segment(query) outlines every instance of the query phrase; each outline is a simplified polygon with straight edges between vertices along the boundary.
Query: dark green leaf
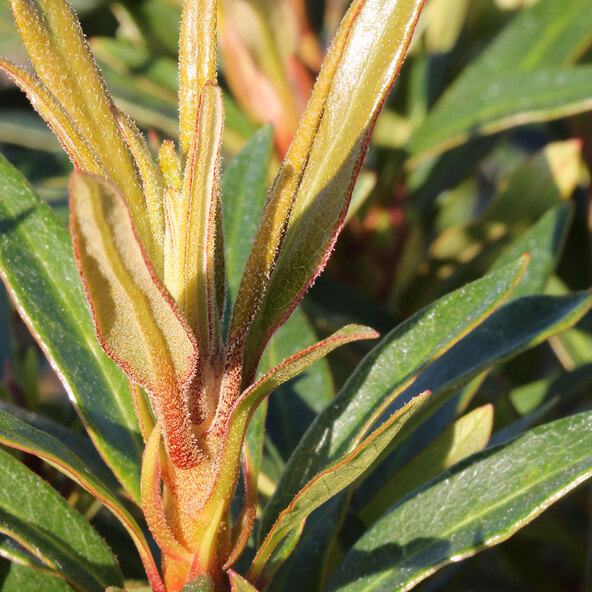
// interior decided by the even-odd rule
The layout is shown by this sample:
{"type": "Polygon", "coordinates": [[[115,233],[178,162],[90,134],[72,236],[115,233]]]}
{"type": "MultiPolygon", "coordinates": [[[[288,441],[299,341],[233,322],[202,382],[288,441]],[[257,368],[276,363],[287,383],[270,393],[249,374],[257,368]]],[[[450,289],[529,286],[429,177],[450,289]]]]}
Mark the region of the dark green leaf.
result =
{"type": "Polygon", "coordinates": [[[562,204],[551,209],[542,218],[511,245],[496,262],[493,269],[499,268],[527,252],[531,255],[531,261],[512,296],[512,299],[531,294],[540,293],[551,276],[553,272],[562,249],[571,218],[572,209],[570,204],[562,204]]]}
{"type": "MultiPolygon", "coordinates": [[[[279,514],[310,478],[337,459],[362,439],[381,414],[414,379],[420,371],[442,355],[497,308],[514,288],[524,268],[524,259],[513,264],[443,298],[418,313],[390,333],[361,363],[334,402],[320,414],[303,438],[288,464],[274,496],[270,501],[262,519],[261,533],[265,535],[279,514]]],[[[422,390],[432,389],[431,384],[422,390]]],[[[417,389],[414,394],[424,391],[417,389]]]]}
{"type": "Polygon", "coordinates": [[[0,409],[0,443],[25,451],[41,458],[71,478],[104,504],[123,525],[128,532],[137,548],[148,573],[157,570],[150,549],[142,531],[137,523],[131,515],[108,488],[74,452],[51,435],[33,427],[4,411],[0,409]]]}
{"type": "Polygon", "coordinates": [[[414,457],[390,478],[361,511],[360,516],[364,523],[369,525],[381,516],[407,493],[415,489],[430,479],[464,458],[483,449],[487,446],[491,433],[493,421],[493,408],[490,404],[476,409],[458,420],[447,429],[426,448],[414,457]]]}
{"type": "Polygon", "coordinates": [[[93,441],[109,465],[133,498],[139,503],[139,469],[141,460],[142,444],[133,410],[127,381],[120,371],[101,349],[96,338],[74,262],[70,236],[47,205],[38,198],[23,178],[4,159],[0,159],[0,272],[16,305],[59,375],[76,405],[93,441]]]}
{"type": "Polygon", "coordinates": [[[279,515],[257,552],[248,576],[258,584],[265,584],[286,558],[287,554],[278,554],[286,540],[288,548],[292,548],[291,534],[302,529],[304,522],[311,513],[356,480],[374,464],[380,455],[393,440],[405,424],[422,407],[430,393],[422,393],[412,399],[404,406],[398,410],[360,443],[352,443],[350,450],[310,479],[279,515]]]}
{"type": "Polygon", "coordinates": [[[412,495],[407,497],[365,534],[348,553],[326,588],[327,592],[406,591],[444,565],[471,555],[484,548],[503,541],[592,474],[592,413],[588,412],[551,423],[533,430],[505,445],[476,454],[431,481],[412,495]]]}
{"type": "Polygon", "coordinates": [[[0,411],[13,416],[32,427],[53,437],[72,451],[80,459],[93,475],[106,484],[111,490],[115,491],[120,488],[118,481],[114,478],[113,474],[104,463],[98,452],[89,439],[70,430],[57,423],[38,414],[32,413],[9,403],[0,401],[0,411]]]}
{"type": "Polygon", "coordinates": [[[592,66],[578,66],[572,68],[538,69],[531,72],[506,73],[498,79],[481,81],[462,94],[455,95],[447,94],[430,115],[408,146],[413,155],[436,154],[459,145],[476,136],[488,135],[530,122],[547,121],[586,111],[592,108],[592,66]]]}
{"type": "Polygon", "coordinates": [[[551,336],[568,328],[579,320],[592,306],[592,296],[584,292],[561,297],[537,296],[525,297],[509,303],[497,310],[483,323],[463,339],[453,348],[423,371],[418,377],[399,397],[403,400],[409,399],[420,388],[432,388],[432,396],[424,407],[403,429],[399,442],[400,446],[375,472],[380,484],[401,465],[400,452],[404,455],[407,448],[407,437],[425,423],[428,418],[438,419],[434,414],[457,394],[458,389],[494,364],[510,359],[525,350],[540,344],[551,336]]]}
{"type": "Polygon", "coordinates": [[[73,592],[73,589],[63,578],[29,567],[10,562],[6,560],[0,560],[0,590],[6,592],[73,592]]]}
{"type": "Polygon", "coordinates": [[[101,592],[109,585],[122,585],[123,579],[116,560],[108,546],[84,518],[68,505],[62,497],[45,482],[8,454],[0,450],[0,475],[3,486],[0,490],[0,531],[11,536],[28,549],[32,550],[50,567],[57,571],[82,590],[101,592]]]}
{"type": "MultiPolygon", "coordinates": [[[[285,459],[287,459],[314,418],[322,409],[330,403],[334,395],[334,389],[328,362],[323,358],[290,382],[282,385],[273,392],[269,400],[269,416],[267,428],[269,434],[285,459]]],[[[264,354],[260,368],[264,371],[272,368],[295,353],[313,345],[318,341],[315,333],[301,307],[298,307],[284,325],[274,334],[264,354]]]]}

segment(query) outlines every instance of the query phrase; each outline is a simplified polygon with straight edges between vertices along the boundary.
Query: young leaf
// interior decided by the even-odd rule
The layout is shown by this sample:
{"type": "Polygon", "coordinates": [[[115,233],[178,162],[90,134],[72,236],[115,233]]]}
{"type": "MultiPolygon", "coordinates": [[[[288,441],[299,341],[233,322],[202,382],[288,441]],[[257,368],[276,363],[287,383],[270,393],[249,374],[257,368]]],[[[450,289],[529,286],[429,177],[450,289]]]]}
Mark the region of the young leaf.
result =
{"type": "Polygon", "coordinates": [[[216,67],[217,53],[216,25],[217,15],[217,2],[213,0],[189,0],[184,2],[181,23],[179,61],[179,108],[180,140],[183,157],[190,151],[199,110],[200,96],[202,89],[207,82],[215,83],[217,79],[217,71],[216,67]]]}
{"type": "Polygon", "coordinates": [[[347,554],[327,586],[325,592],[406,591],[446,564],[459,560],[506,539],[572,489],[592,475],[592,413],[588,412],[550,423],[526,433],[509,443],[474,455],[434,479],[402,501],[363,535],[347,554]]]}
{"type": "Polygon", "coordinates": [[[23,68],[4,59],[0,58],[0,66],[26,94],[32,104],[58,138],[75,167],[84,169],[95,174],[107,177],[108,173],[101,162],[100,158],[90,146],[68,113],[37,77],[23,68]]]}
{"type": "Polygon", "coordinates": [[[165,266],[165,282],[196,337],[200,353],[205,357],[221,349],[221,330],[220,325],[225,296],[224,277],[223,227],[220,194],[220,154],[224,117],[221,89],[208,82],[201,91],[198,114],[184,172],[181,203],[177,204],[177,213],[167,221],[171,228],[171,238],[173,245],[165,266]]]}
{"type": "Polygon", "coordinates": [[[182,391],[195,372],[196,350],[192,338],[166,292],[156,277],[137,238],[123,197],[107,182],[85,173],[75,172],[71,180],[71,225],[77,261],[91,307],[98,337],[105,350],[120,366],[132,380],[148,390],[155,415],[163,421],[167,445],[176,463],[191,463],[194,454],[186,401],[182,391]]]}
{"type": "Polygon", "coordinates": [[[356,0],[346,14],[325,61],[306,111],[267,200],[261,223],[243,277],[230,325],[229,343],[240,341],[251,324],[245,351],[246,359],[245,376],[253,375],[263,348],[273,332],[289,315],[324,266],[344,219],[356,176],[359,171],[375,120],[402,62],[423,3],[419,0],[356,0]]]}
{"type": "Polygon", "coordinates": [[[84,519],[50,486],[7,453],[0,450],[0,470],[3,486],[0,490],[0,531],[14,538],[78,588],[92,592],[103,592],[107,585],[121,585],[123,580],[117,561],[104,541],[84,519]]]}
{"type": "MultiPolygon", "coordinates": [[[[268,372],[258,381],[248,389],[244,391],[230,412],[230,416],[225,425],[220,426],[224,431],[225,440],[222,447],[223,453],[218,462],[216,481],[220,483],[231,483],[235,481],[237,468],[232,460],[239,457],[245,433],[249,422],[256,408],[267,395],[275,388],[295,376],[339,346],[361,339],[375,338],[378,334],[369,328],[353,325],[344,328],[332,336],[290,357],[268,372]]],[[[215,490],[206,503],[203,510],[206,515],[214,514],[216,508],[229,502],[219,491],[215,490]]]]}
{"type": "Polygon", "coordinates": [[[269,371],[254,384],[242,394],[237,406],[237,414],[239,408],[251,409],[257,406],[262,399],[280,385],[298,375],[315,362],[324,357],[332,350],[342,345],[362,339],[376,339],[380,334],[369,328],[356,325],[350,325],[343,328],[328,338],[286,359],[281,363],[269,371]]]}
{"type": "Polygon", "coordinates": [[[145,213],[145,203],[140,180],[132,155],[111,111],[111,100],[106,90],[104,81],[93,58],[76,16],[66,0],[38,0],[31,2],[24,0],[11,0],[12,10],[24,44],[39,77],[50,92],[68,113],[92,149],[99,157],[110,178],[124,195],[128,201],[136,227],[146,248],[150,249],[151,244],[145,213]]]}
{"type": "Polygon", "coordinates": [[[231,592],[258,592],[256,588],[252,586],[249,582],[233,570],[229,570],[229,574],[231,586],[231,592]]]}
{"type": "Polygon", "coordinates": [[[127,381],[122,373],[104,353],[96,339],[72,254],[71,237],[50,208],[39,199],[20,174],[11,167],[4,159],[0,158],[0,229],[0,273],[18,309],[61,379],[82,418],[95,445],[117,477],[139,505],[140,501],[139,485],[142,444],[133,410],[127,381]]]}
{"type": "Polygon", "coordinates": [[[214,584],[210,576],[206,575],[202,575],[195,579],[183,587],[180,592],[214,592],[214,584]]]}
{"type": "Polygon", "coordinates": [[[258,550],[249,573],[249,580],[258,585],[265,585],[280,565],[279,558],[271,556],[294,528],[299,528],[309,515],[325,502],[348,486],[369,468],[392,441],[405,423],[421,408],[430,393],[424,393],[417,396],[394,414],[362,442],[311,479],[280,514],[258,550]]]}

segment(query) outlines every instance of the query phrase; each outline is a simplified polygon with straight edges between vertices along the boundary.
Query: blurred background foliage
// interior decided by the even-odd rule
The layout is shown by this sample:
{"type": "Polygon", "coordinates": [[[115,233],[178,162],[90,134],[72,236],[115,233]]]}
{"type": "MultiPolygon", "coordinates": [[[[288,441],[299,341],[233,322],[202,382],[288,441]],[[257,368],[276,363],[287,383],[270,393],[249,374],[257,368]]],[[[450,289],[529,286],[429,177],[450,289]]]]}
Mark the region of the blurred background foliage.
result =
{"type": "MultiPolygon", "coordinates": [[[[589,287],[592,282],[592,49],[592,4],[587,0],[428,0],[404,67],[378,121],[363,172],[358,181],[347,222],[327,269],[270,347],[263,364],[270,365],[348,322],[367,323],[384,333],[434,299],[486,273],[503,259],[529,250],[535,260],[544,246],[556,272],[538,292],[560,294],[589,287]],[[547,232],[548,245],[536,239],[547,232]]],[[[346,0],[222,0],[220,19],[220,73],[227,108],[223,161],[227,164],[263,123],[274,124],[274,169],[287,148],[313,84],[328,43],[346,7],[346,0]]],[[[73,1],[116,103],[136,120],[156,147],[163,138],[176,139],[176,60],[181,0],[73,1]]],[[[479,377],[464,392],[462,405],[444,422],[414,439],[414,455],[427,448],[460,414],[490,403],[494,405],[493,424],[486,429],[482,446],[529,427],[589,407],[592,378],[592,318],[588,315],[574,328],[479,377]]],[[[531,591],[591,590],[588,488],[577,490],[507,542],[439,573],[419,588],[425,591],[531,591]]],[[[290,395],[274,394],[270,399],[261,494],[270,494],[285,462],[314,415],[328,403],[368,348],[362,343],[340,351],[281,389],[290,395]]],[[[25,174],[39,192],[67,220],[67,182],[71,167],[59,144],[22,95],[6,78],[0,78],[0,151],[25,174]]],[[[31,411],[39,411],[83,433],[58,381],[4,294],[0,292],[0,397],[31,411]]],[[[0,0],[0,54],[23,64],[27,59],[11,17],[8,0],[0,0]]],[[[367,484],[353,496],[353,506],[333,547],[336,560],[356,535],[369,493],[367,484]]],[[[117,528],[89,497],[65,480],[61,491],[104,532],[117,528]]],[[[127,578],[143,576],[125,543],[117,552],[127,578]]],[[[47,479],[60,481],[52,468],[35,466],[47,479]]],[[[298,582],[282,582],[281,571],[275,589],[297,589],[298,582]]],[[[0,554],[6,558],[17,552],[4,542],[0,554]]],[[[377,477],[371,481],[377,489],[385,485],[377,477]]]]}

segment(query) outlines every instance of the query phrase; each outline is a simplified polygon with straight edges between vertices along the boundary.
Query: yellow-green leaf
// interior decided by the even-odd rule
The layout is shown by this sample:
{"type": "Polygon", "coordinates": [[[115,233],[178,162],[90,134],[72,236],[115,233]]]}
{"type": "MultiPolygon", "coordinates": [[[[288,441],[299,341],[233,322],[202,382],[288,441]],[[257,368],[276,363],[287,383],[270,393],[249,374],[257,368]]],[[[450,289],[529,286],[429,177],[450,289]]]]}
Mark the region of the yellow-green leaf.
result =
{"type": "Polygon", "coordinates": [[[191,147],[196,122],[198,115],[200,94],[203,87],[208,81],[215,83],[217,79],[216,61],[217,55],[216,23],[217,19],[217,0],[186,0],[184,4],[180,35],[179,68],[179,108],[180,138],[182,154],[187,155],[191,147]]]}
{"type": "Polygon", "coordinates": [[[181,200],[172,199],[167,203],[168,223],[170,227],[170,246],[165,258],[165,284],[171,292],[197,339],[200,350],[204,355],[219,349],[221,336],[220,323],[224,299],[224,266],[223,235],[219,175],[219,156],[223,130],[224,115],[221,91],[217,86],[207,83],[200,94],[199,112],[185,168],[181,200]]]}
{"type": "Polygon", "coordinates": [[[269,196],[251,254],[247,263],[230,326],[229,342],[239,341],[254,317],[248,336],[246,374],[253,373],[263,346],[273,331],[285,320],[324,265],[345,217],[350,197],[376,117],[401,65],[423,3],[419,0],[358,0],[353,3],[345,17],[328,54],[303,119],[269,196]]]}
{"type": "Polygon", "coordinates": [[[188,445],[192,440],[183,389],[195,371],[196,351],[189,332],[181,320],[169,296],[159,283],[137,239],[130,215],[123,198],[111,184],[87,173],[75,172],[71,182],[71,226],[78,264],[93,314],[97,333],[105,351],[117,362],[131,379],[147,389],[156,417],[163,422],[169,451],[178,463],[192,455],[188,445]]]}
{"type": "Polygon", "coordinates": [[[115,184],[127,199],[140,235],[146,246],[150,247],[149,236],[145,223],[143,194],[140,180],[131,153],[111,111],[112,102],[98,68],[94,60],[75,14],[66,0],[10,0],[16,23],[37,74],[43,83],[71,117],[92,149],[96,153],[115,184]]]}

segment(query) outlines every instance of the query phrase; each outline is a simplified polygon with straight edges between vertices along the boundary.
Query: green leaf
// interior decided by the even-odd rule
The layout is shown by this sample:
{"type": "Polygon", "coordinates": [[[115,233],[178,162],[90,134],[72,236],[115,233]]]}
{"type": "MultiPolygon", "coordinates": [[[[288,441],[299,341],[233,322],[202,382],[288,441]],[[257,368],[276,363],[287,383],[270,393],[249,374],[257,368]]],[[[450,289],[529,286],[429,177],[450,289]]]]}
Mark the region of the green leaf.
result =
{"type": "Polygon", "coordinates": [[[419,412],[403,429],[399,437],[399,447],[376,470],[372,477],[376,488],[380,487],[392,473],[400,467],[402,457],[414,438],[407,439],[421,426],[428,425],[427,420],[438,419],[433,415],[457,394],[459,389],[495,364],[508,360],[520,353],[543,342],[551,336],[565,330],[577,322],[592,307],[592,296],[585,291],[561,297],[535,296],[526,297],[510,302],[497,310],[477,328],[470,333],[448,352],[425,369],[398,397],[405,401],[420,389],[432,388],[432,396],[419,412]]]}
{"type": "Polygon", "coordinates": [[[420,0],[356,0],[346,15],[330,49],[297,132],[270,193],[255,242],[246,266],[230,325],[229,343],[239,341],[250,326],[245,352],[246,358],[245,375],[254,375],[262,351],[270,336],[286,319],[323,268],[341,227],[347,210],[355,179],[359,171],[377,115],[399,69],[423,4],[420,0]]]}
{"type": "Polygon", "coordinates": [[[41,201],[22,177],[4,159],[0,159],[0,230],[0,273],[20,313],[26,321],[63,383],[79,412],[95,445],[118,478],[136,502],[140,504],[139,471],[143,447],[133,409],[127,381],[124,376],[102,350],[96,339],[73,258],[70,235],[46,204],[41,201]]]}
{"type": "Polygon", "coordinates": [[[257,552],[249,574],[249,579],[259,585],[265,585],[285,558],[277,556],[277,549],[293,530],[302,527],[304,520],[317,508],[344,489],[363,474],[375,461],[396,436],[404,425],[423,405],[430,393],[424,393],[417,396],[394,414],[363,441],[321,471],[304,486],[279,515],[257,552]]]}
{"type": "Polygon", "coordinates": [[[447,429],[426,448],[418,454],[388,480],[360,512],[360,517],[366,525],[369,525],[381,516],[407,493],[415,489],[425,482],[468,456],[485,448],[490,438],[493,422],[493,408],[490,404],[478,408],[459,419],[447,429]]]}
{"type": "Polygon", "coordinates": [[[101,592],[110,584],[121,585],[123,580],[117,561],[104,541],[94,530],[54,489],[8,454],[0,450],[0,473],[3,486],[0,491],[0,531],[11,536],[24,546],[32,551],[48,565],[82,590],[101,592]]]}
{"type": "Polygon", "coordinates": [[[509,246],[495,263],[492,269],[498,269],[527,251],[531,257],[531,261],[512,296],[512,299],[541,292],[554,271],[563,246],[572,216],[572,208],[570,204],[562,204],[551,209],[534,225],[509,246]]]}
{"type": "MultiPolygon", "coordinates": [[[[495,126],[499,129],[533,120],[559,116],[561,110],[559,98],[564,82],[575,87],[587,84],[584,80],[578,81],[580,75],[585,76],[585,68],[572,75],[558,68],[574,61],[591,42],[592,18],[588,0],[569,0],[562,2],[555,0],[541,0],[519,14],[463,72],[448,90],[413,135],[408,146],[409,151],[414,160],[443,151],[478,133],[493,133],[495,126]],[[511,115],[520,115],[520,120],[511,121],[511,115]],[[555,87],[559,92],[554,93],[553,85],[556,81],[562,83],[555,87]],[[540,102],[535,93],[543,91],[540,102]],[[488,101],[492,111],[487,111],[485,101],[488,101]],[[554,78],[565,74],[566,78],[554,78]],[[506,96],[506,90],[513,94],[506,96]],[[520,92],[524,93],[520,102],[520,92]],[[556,101],[551,100],[554,94],[556,101]],[[477,129],[469,127],[477,125],[477,129]]],[[[577,102],[565,97],[573,109],[577,109],[577,102]]]]}
{"type": "MultiPolygon", "coordinates": [[[[269,592],[300,592],[304,589],[308,592],[316,592],[321,590],[329,569],[328,563],[331,559],[331,552],[338,543],[337,538],[342,527],[349,503],[349,496],[347,491],[343,491],[330,499],[308,517],[296,544],[293,549],[287,548],[289,555],[273,578],[268,588],[269,592]],[[306,565],[306,569],[302,569],[302,565],[306,565]]],[[[283,550],[287,545],[281,545],[283,550]]]]}
{"type": "Polygon", "coordinates": [[[446,564],[474,554],[484,548],[503,541],[592,474],[592,413],[588,412],[553,422],[526,433],[509,443],[474,455],[431,481],[401,502],[363,536],[348,553],[326,588],[326,592],[406,591],[446,564]]]}
{"type": "Polygon", "coordinates": [[[93,58],[75,13],[66,0],[38,0],[34,3],[18,0],[11,0],[13,14],[23,41],[36,72],[45,86],[66,111],[98,159],[105,167],[117,187],[125,194],[133,214],[134,220],[145,245],[149,248],[150,243],[143,213],[144,199],[136,168],[127,144],[111,112],[111,100],[100,72],[93,58]]]}
{"type": "Polygon", "coordinates": [[[35,428],[0,409],[0,443],[13,447],[41,458],[72,479],[104,504],[122,524],[128,532],[136,547],[148,574],[159,573],[157,569],[147,542],[141,529],[135,520],[108,488],[73,451],[51,435],[35,428]]]}
{"type": "Polygon", "coordinates": [[[250,583],[237,573],[232,570],[229,570],[229,574],[232,592],[257,592],[256,588],[253,587],[250,583]]]}
{"type": "Polygon", "coordinates": [[[12,359],[12,331],[11,310],[6,291],[3,285],[0,284],[0,367],[4,368],[6,363],[12,359]]]}
{"type": "MultiPolygon", "coordinates": [[[[334,398],[334,388],[331,372],[326,359],[321,359],[293,380],[278,387],[269,398],[269,417],[266,430],[284,458],[288,458],[313,419],[334,398]]],[[[265,372],[297,352],[305,349],[317,343],[317,336],[301,306],[298,306],[285,324],[273,335],[262,359],[259,372],[265,372]]]]}
{"type": "Polygon", "coordinates": [[[22,592],[26,591],[55,592],[73,592],[73,588],[61,577],[42,572],[37,569],[21,565],[4,560],[0,560],[0,579],[2,592],[22,592]]]}
{"type": "Polygon", "coordinates": [[[498,79],[481,81],[464,94],[451,99],[452,94],[447,94],[430,115],[408,145],[411,155],[432,156],[459,145],[476,136],[488,135],[527,123],[553,120],[589,110],[592,106],[592,66],[578,66],[570,68],[554,68],[538,69],[531,72],[518,72],[506,73],[498,79]]]}
{"type": "Polygon", "coordinates": [[[87,436],[79,434],[41,415],[31,412],[7,402],[0,401],[0,412],[12,416],[34,428],[53,437],[76,454],[93,475],[103,482],[112,491],[120,490],[120,485],[102,459],[97,450],[87,436]]]}
{"type": "Polygon", "coordinates": [[[206,575],[202,575],[195,579],[191,582],[183,587],[180,592],[214,592],[214,584],[210,576],[206,575]]]}
{"type": "MultiPolygon", "coordinates": [[[[275,494],[268,504],[261,522],[261,533],[265,536],[280,513],[311,477],[336,460],[358,443],[381,415],[424,368],[440,357],[497,308],[514,288],[524,269],[525,260],[521,259],[513,264],[447,296],[427,307],[393,330],[361,363],[334,402],[321,413],[307,432],[289,461],[275,494]]],[[[431,389],[431,385],[415,390],[415,394],[431,389]]]]}
{"type": "Polygon", "coordinates": [[[329,337],[289,357],[270,370],[242,394],[234,413],[238,414],[243,407],[247,409],[256,407],[260,401],[278,386],[298,375],[315,362],[323,358],[334,349],[348,343],[362,339],[374,339],[378,337],[378,333],[367,327],[356,325],[348,325],[329,337]]]}
{"type": "Polygon", "coordinates": [[[232,306],[235,300],[250,248],[254,239],[266,196],[268,172],[273,140],[273,127],[267,126],[257,131],[249,140],[241,152],[230,161],[224,170],[223,177],[222,196],[224,207],[224,226],[226,265],[229,301],[228,306],[232,306]]]}

